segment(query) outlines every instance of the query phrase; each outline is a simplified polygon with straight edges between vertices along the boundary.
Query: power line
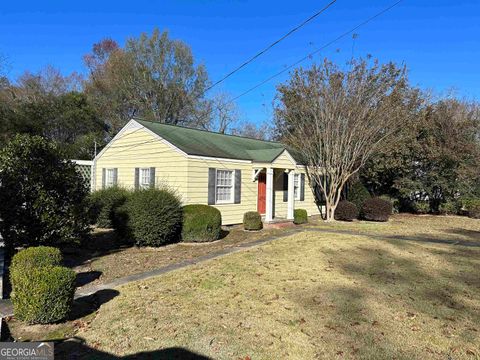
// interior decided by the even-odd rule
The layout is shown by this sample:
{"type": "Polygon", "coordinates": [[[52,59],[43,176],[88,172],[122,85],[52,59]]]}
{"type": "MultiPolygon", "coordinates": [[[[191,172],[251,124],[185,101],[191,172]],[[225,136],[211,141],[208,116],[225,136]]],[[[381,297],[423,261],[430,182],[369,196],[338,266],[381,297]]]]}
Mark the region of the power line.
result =
{"type": "MultiPolygon", "coordinates": [[[[245,91],[239,95],[227,102],[231,103],[253,91],[268,82],[277,77],[321,51],[329,46],[345,37],[360,28],[366,25],[377,18],[381,16],[395,7],[404,0],[399,0],[383,10],[364,21],[359,24],[351,29],[341,34],[341,35],[312,52],[295,62],[279,72],[267,78],[256,85],[245,91]]],[[[156,141],[158,139],[153,139],[139,144],[125,145],[115,146],[119,148],[122,147],[127,147],[130,149],[121,150],[120,152],[132,149],[138,146],[152,142],[156,141]]]]}
{"type": "Polygon", "coordinates": [[[294,28],[277,40],[259,52],[249,59],[217,81],[205,89],[205,93],[214,87],[224,81],[238,71],[249,64],[282,41],[289,36],[323,13],[338,0],[333,0],[323,8],[316,13],[305,20],[299,25],[294,28]]]}
{"type": "Polygon", "coordinates": [[[353,28],[343,33],[339,36],[333,40],[329,42],[295,62],[279,72],[267,78],[256,85],[237,96],[230,100],[230,102],[233,102],[275,78],[301,63],[338,41],[350,34],[354,32],[361,27],[364,26],[392,9],[402,2],[404,0],[399,0],[393,4],[359,24],[353,28]]]}

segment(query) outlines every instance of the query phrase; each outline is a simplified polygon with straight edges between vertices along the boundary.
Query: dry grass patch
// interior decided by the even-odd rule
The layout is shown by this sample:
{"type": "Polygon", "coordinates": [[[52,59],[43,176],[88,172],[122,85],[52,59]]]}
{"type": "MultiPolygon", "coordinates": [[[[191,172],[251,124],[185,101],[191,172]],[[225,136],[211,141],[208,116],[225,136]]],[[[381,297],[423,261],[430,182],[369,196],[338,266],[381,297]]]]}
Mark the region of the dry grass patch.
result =
{"type": "Polygon", "coordinates": [[[329,223],[319,220],[309,226],[323,229],[346,230],[354,231],[360,234],[376,234],[392,236],[398,236],[422,239],[436,239],[452,241],[477,242],[480,243],[480,220],[466,217],[456,216],[422,215],[399,214],[391,217],[389,221],[384,223],[380,222],[357,221],[353,222],[345,222],[337,221],[329,223]]]}
{"type": "Polygon", "coordinates": [[[367,237],[305,232],[245,251],[120,288],[120,295],[101,307],[95,320],[77,333],[88,345],[81,350],[94,349],[84,357],[106,353],[125,355],[143,352],[153,357],[161,353],[161,349],[179,347],[217,359],[233,359],[250,357],[254,359],[323,359],[346,358],[379,359],[391,358],[400,359],[446,359],[449,355],[454,359],[472,359],[480,356],[480,281],[478,275],[480,264],[480,248],[398,241],[377,241],[367,237]]]}
{"type": "MultiPolygon", "coordinates": [[[[110,240],[102,250],[83,250],[86,254],[79,254],[83,249],[73,249],[68,255],[74,264],[79,259],[84,259],[74,268],[78,273],[82,272],[86,274],[99,274],[99,278],[85,285],[83,289],[87,290],[89,286],[102,284],[118,278],[159,268],[187,260],[197,258],[227,248],[233,247],[282,233],[281,229],[266,229],[259,232],[245,232],[239,227],[232,227],[222,239],[209,243],[177,243],[157,248],[149,247],[124,247],[115,249],[115,245],[110,240]]],[[[113,236],[112,231],[101,230],[99,234],[104,236],[93,241],[102,242],[104,237],[113,236]]]]}

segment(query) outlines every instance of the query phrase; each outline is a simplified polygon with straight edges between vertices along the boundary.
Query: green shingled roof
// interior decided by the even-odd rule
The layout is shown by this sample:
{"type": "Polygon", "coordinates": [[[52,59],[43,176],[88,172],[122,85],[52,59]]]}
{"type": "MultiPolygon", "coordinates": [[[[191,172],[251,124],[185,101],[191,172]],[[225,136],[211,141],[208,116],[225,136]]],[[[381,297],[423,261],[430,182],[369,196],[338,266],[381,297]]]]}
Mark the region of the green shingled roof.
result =
{"type": "Polygon", "coordinates": [[[189,128],[158,123],[137,119],[134,120],[185,152],[190,155],[247,160],[251,160],[257,162],[271,162],[281,154],[287,147],[279,142],[266,141],[243,137],[239,136],[229,135],[189,128]]]}

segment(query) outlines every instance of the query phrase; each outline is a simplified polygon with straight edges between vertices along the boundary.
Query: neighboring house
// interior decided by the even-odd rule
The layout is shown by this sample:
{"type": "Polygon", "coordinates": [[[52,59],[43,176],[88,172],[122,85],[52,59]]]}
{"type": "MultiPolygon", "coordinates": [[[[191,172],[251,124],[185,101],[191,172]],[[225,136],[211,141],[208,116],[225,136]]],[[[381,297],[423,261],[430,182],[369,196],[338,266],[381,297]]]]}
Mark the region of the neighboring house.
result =
{"type": "Polygon", "coordinates": [[[175,190],[180,196],[184,204],[209,204],[221,210],[223,225],[242,223],[245,211],[258,211],[263,215],[266,222],[282,219],[293,219],[293,209],[298,208],[306,209],[309,215],[320,214],[311,189],[308,184],[304,166],[298,163],[284,145],[280,143],[222,134],[200,130],[145,121],[133,118],[95,158],[93,168],[93,189],[100,189],[115,185],[132,189],[167,186],[175,190]]]}

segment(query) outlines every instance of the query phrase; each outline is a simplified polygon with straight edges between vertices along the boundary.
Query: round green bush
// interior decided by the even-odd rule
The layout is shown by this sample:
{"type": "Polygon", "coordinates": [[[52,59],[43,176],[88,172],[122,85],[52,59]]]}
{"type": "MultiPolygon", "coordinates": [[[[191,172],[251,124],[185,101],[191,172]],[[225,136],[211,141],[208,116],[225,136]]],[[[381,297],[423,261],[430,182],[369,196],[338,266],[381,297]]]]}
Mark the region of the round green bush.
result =
{"type": "Polygon", "coordinates": [[[335,211],[335,218],[336,220],[347,221],[352,221],[358,218],[359,213],[358,209],[354,203],[347,201],[340,201],[337,206],[337,207],[335,211]]]}
{"type": "Polygon", "coordinates": [[[378,221],[383,222],[388,220],[392,212],[392,205],[389,201],[382,199],[378,197],[374,197],[365,201],[361,211],[361,217],[366,220],[373,221],[378,221]]]}
{"type": "Polygon", "coordinates": [[[111,187],[109,188],[96,191],[90,194],[87,201],[89,209],[90,222],[101,228],[109,228],[113,227],[115,212],[116,209],[124,204],[130,194],[128,190],[118,187],[111,187]]]}
{"type": "Polygon", "coordinates": [[[249,211],[244,214],[243,221],[244,228],[245,230],[254,231],[261,230],[263,227],[261,216],[258,212],[254,211],[249,211]]]}
{"type": "Polygon", "coordinates": [[[136,191],[129,196],[124,206],[117,209],[116,214],[119,218],[115,220],[115,225],[121,235],[129,237],[134,244],[138,246],[159,246],[180,240],[182,226],[183,214],[181,203],[177,195],[172,191],[168,189],[146,189],[136,191]]]}
{"type": "Polygon", "coordinates": [[[76,275],[73,270],[59,266],[43,266],[22,270],[17,268],[11,272],[12,291],[11,296],[15,317],[30,324],[44,324],[57,322],[66,318],[70,312],[72,307],[74,296],[76,275]]]}
{"type": "Polygon", "coordinates": [[[356,209],[360,209],[364,206],[363,205],[366,200],[371,198],[371,196],[369,192],[365,186],[359,181],[357,181],[349,186],[348,188],[347,195],[347,199],[348,201],[353,203],[358,208],[356,209]]]}
{"type": "Polygon", "coordinates": [[[218,240],[221,234],[221,224],[222,220],[220,211],[214,207],[207,205],[193,204],[191,205],[187,205],[183,207],[183,217],[182,236],[182,240],[186,242],[206,242],[218,240]]]}
{"type": "Polygon", "coordinates": [[[294,212],[294,224],[303,224],[308,222],[308,215],[306,210],[304,209],[295,209],[294,212]]]}
{"type": "Polygon", "coordinates": [[[62,255],[60,250],[56,248],[52,247],[42,246],[32,247],[21,250],[13,256],[12,261],[10,267],[10,271],[16,271],[17,269],[21,271],[27,271],[32,268],[37,268],[47,266],[57,266],[61,265],[62,261],[62,255]]]}

